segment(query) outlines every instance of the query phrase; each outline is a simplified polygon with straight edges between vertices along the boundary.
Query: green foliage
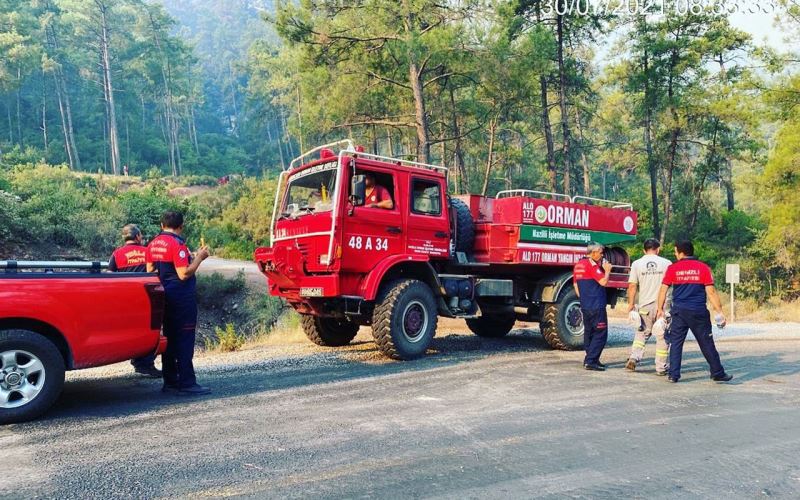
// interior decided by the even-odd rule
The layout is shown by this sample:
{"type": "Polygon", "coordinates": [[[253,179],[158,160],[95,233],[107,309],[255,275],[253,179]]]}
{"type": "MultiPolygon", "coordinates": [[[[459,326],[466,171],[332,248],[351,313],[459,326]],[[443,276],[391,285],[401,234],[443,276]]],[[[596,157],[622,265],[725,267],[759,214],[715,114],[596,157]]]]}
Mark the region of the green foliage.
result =
{"type": "Polygon", "coordinates": [[[217,272],[215,272],[210,275],[199,275],[197,281],[197,300],[200,307],[209,308],[219,308],[224,305],[229,297],[245,292],[245,281],[243,272],[239,272],[234,278],[230,279],[217,272]]]}
{"type": "Polygon", "coordinates": [[[223,352],[234,352],[239,350],[244,344],[246,340],[245,336],[237,332],[234,325],[231,323],[227,323],[224,329],[219,327],[215,327],[215,338],[205,338],[205,346],[207,350],[217,350],[223,352]]]}

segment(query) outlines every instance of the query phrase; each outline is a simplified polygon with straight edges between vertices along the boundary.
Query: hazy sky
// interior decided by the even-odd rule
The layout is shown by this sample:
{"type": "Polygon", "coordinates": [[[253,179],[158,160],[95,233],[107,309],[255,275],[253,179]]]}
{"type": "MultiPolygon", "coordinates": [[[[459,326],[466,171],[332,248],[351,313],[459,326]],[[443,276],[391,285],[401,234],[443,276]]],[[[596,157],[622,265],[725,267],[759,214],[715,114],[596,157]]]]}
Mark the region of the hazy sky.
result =
{"type": "Polygon", "coordinates": [[[774,20],[775,14],[744,14],[740,12],[730,16],[730,20],[732,25],[749,33],[753,36],[753,42],[759,44],[765,41],[772,47],[784,50],[790,48],[783,40],[786,34],[778,28],[774,26],[774,20]]]}

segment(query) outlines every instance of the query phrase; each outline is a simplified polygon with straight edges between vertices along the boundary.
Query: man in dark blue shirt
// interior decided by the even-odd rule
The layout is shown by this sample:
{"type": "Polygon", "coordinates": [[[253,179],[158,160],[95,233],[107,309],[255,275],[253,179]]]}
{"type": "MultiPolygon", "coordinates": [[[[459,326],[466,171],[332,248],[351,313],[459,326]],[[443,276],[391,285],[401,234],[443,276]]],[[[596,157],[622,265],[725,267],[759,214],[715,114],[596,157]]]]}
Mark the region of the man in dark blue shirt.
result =
{"type": "Polygon", "coordinates": [[[209,388],[197,384],[193,363],[194,346],[196,334],[197,311],[195,274],[200,265],[209,255],[207,248],[202,246],[193,258],[181,235],[184,227],[183,214],[176,212],[166,212],[161,219],[162,232],[148,245],[147,266],[149,272],[157,272],[165,291],[165,309],[163,326],[164,334],[168,340],[166,351],[162,355],[162,368],[164,383],[163,391],[187,395],[201,395],[211,393],[209,388]]]}
{"type": "Polygon", "coordinates": [[[670,329],[666,339],[670,345],[668,382],[676,383],[680,378],[680,374],[683,346],[689,330],[693,333],[703,354],[711,369],[711,379],[717,382],[726,382],[734,378],[725,372],[713,339],[711,322],[707,304],[709,298],[716,314],[715,319],[719,327],[724,327],[726,322],[719,297],[714,286],[714,280],[710,267],[694,257],[694,249],[691,241],[680,241],[675,244],[675,254],[678,261],[668,267],[665,273],[659,295],[657,307],[657,318],[664,317],[664,306],[669,286],[673,287],[670,329]]]}
{"type": "Polygon", "coordinates": [[[608,332],[608,324],[606,308],[607,303],[606,288],[612,267],[610,263],[603,261],[603,245],[592,243],[587,246],[587,257],[582,258],[574,267],[573,276],[573,283],[576,295],[579,296],[584,327],[584,346],[586,353],[584,361],[584,369],[598,371],[605,371],[605,366],[599,360],[606,343],[608,332]]]}

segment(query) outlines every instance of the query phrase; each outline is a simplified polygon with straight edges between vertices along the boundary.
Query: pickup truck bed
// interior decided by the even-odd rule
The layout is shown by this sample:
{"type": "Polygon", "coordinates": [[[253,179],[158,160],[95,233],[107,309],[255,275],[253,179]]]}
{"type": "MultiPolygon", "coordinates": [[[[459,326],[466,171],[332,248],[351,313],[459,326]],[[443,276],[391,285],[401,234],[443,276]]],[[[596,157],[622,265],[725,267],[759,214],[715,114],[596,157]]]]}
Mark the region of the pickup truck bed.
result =
{"type": "Polygon", "coordinates": [[[64,371],[105,365],[164,350],[166,342],[160,333],[163,310],[163,290],[156,275],[145,273],[116,273],[102,272],[102,263],[0,261],[0,423],[15,422],[34,418],[46,410],[57,398],[63,385],[64,371]]]}

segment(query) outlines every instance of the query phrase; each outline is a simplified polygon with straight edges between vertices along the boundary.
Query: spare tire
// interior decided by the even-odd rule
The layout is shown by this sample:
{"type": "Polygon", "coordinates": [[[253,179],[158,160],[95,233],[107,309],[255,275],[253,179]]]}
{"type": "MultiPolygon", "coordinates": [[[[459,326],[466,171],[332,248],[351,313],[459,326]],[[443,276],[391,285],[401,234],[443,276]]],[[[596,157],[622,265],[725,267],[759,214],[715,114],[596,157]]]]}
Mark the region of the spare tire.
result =
{"type": "Polygon", "coordinates": [[[469,208],[466,203],[456,198],[450,198],[450,205],[455,209],[455,252],[471,253],[474,247],[475,233],[475,225],[469,208]]]}

